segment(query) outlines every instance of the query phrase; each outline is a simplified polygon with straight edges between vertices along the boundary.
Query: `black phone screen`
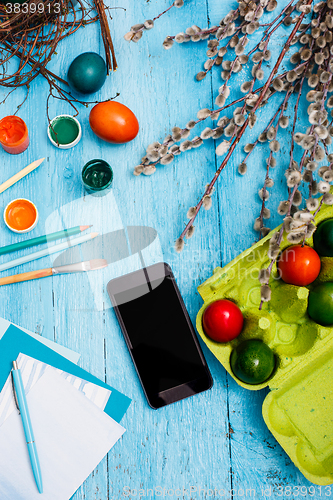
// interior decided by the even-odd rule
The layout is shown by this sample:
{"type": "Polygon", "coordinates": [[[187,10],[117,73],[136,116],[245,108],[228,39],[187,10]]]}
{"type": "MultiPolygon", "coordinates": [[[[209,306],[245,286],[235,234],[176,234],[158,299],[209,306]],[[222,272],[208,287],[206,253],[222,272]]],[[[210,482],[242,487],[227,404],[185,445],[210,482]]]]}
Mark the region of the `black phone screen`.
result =
{"type": "Polygon", "coordinates": [[[172,274],[167,273],[164,277],[151,281],[142,284],[114,294],[114,300],[117,313],[135,365],[150,404],[155,408],[183,398],[209,388],[212,382],[208,369],[183,302],[172,274]]]}

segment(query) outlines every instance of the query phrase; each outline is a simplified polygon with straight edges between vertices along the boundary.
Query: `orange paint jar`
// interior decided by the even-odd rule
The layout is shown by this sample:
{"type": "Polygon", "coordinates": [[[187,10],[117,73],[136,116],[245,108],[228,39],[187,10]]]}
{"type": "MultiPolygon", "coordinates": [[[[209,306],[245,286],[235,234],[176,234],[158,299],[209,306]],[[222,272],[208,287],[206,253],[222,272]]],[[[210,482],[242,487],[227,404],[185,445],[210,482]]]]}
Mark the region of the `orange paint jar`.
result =
{"type": "Polygon", "coordinates": [[[29,145],[29,141],[28,130],[26,125],[24,121],[20,118],[16,116],[8,116],[0,120],[0,143],[5,151],[11,154],[17,154],[21,153],[26,150],[29,145]]]}
{"type": "Polygon", "coordinates": [[[4,220],[8,228],[14,232],[19,233],[25,233],[31,231],[36,225],[38,221],[38,212],[36,207],[30,200],[24,199],[16,199],[9,203],[6,207],[4,211],[4,220]]]}

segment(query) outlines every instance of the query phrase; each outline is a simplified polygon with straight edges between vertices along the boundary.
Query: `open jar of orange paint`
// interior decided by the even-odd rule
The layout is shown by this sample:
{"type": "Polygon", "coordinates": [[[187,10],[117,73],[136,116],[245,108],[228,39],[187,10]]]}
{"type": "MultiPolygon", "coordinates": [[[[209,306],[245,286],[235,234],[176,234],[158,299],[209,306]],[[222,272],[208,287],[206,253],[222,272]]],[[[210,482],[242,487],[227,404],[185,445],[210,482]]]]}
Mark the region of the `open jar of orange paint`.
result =
{"type": "Polygon", "coordinates": [[[28,131],[27,127],[24,121],[20,118],[16,116],[5,116],[0,122],[0,143],[5,151],[11,154],[17,154],[21,153],[26,150],[29,144],[29,140],[28,131]]]}
{"type": "Polygon", "coordinates": [[[9,203],[6,207],[4,211],[4,220],[8,228],[14,232],[19,233],[25,233],[30,231],[35,228],[38,221],[38,212],[36,207],[30,200],[24,199],[16,199],[9,203]]]}

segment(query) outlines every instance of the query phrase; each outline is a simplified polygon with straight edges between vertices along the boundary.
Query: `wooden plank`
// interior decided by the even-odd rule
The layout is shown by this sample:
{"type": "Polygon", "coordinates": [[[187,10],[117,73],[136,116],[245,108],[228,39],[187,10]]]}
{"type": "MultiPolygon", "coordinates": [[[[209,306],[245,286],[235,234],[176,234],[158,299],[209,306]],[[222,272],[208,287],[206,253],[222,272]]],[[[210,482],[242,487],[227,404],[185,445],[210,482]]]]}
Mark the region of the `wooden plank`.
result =
{"type": "MultiPolygon", "coordinates": [[[[131,174],[150,142],[163,139],[173,126],[184,126],[202,108],[212,106],[221,81],[219,68],[201,83],[194,78],[205,59],[205,42],[176,45],[167,52],[161,46],[165,36],[176,34],[195,23],[203,27],[217,23],[236,2],[190,0],[183,9],[175,9],[157,21],[153,31],[145,33],[138,44],[130,44],[122,38],[131,25],[153,17],[170,5],[170,0],[153,0],[146,2],[122,1],[122,9],[111,10],[113,18],[110,25],[119,64],[117,72],[109,76],[105,85],[91,100],[104,100],[120,92],[119,101],[131,108],[139,119],[140,133],[132,143],[121,146],[107,144],[94,136],[88,124],[89,109],[81,106],[79,117],[83,131],[83,139],[73,150],[62,151],[55,148],[47,141],[45,103],[48,89],[41,77],[31,85],[31,95],[19,114],[28,124],[32,143],[26,152],[16,158],[0,151],[1,182],[35,159],[45,155],[47,160],[37,171],[1,195],[3,207],[12,199],[23,195],[36,203],[40,213],[40,222],[30,237],[43,234],[47,219],[57,209],[85,195],[79,176],[85,162],[93,158],[104,158],[114,169],[113,193],[124,225],[145,225],[157,229],[165,260],[171,265],[193,322],[202,303],[195,288],[210,275],[216,266],[225,264],[252,243],[256,237],[251,228],[260,208],[257,192],[264,180],[263,162],[267,154],[262,147],[253,155],[247,176],[242,178],[236,173],[237,166],[244,156],[240,145],[218,184],[211,211],[199,213],[196,232],[180,256],[174,252],[173,243],[184,227],[187,209],[197,202],[219,163],[212,141],[179,157],[169,166],[159,166],[156,175],[135,177],[131,174]]],[[[261,408],[266,392],[245,391],[236,384],[207,349],[203,349],[214,379],[212,390],[158,411],[151,410],[146,402],[115,317],[106,301],[104,311],[96,311],[88,276],[55,276],[57,277],[0,288],[0,315],[80,352],[80,365],[134,399],[122,423],[128,430],[72,499],[107,500],[122,498],[129,489],[137,491],[127,498],[138,498],[140,489],[186,489],[177,498],[190,498],[188,490],[192,487],[192,499],[208,498],[210,489],[224,490],[227,498],[231,498],[230,490],[253,489],[260,498],[263,489],[276,489],[279,485],[310,486],[272,437],[262,420],[261,408]]],[[[104,53],[97,25],[90,25],[60,44],[57,56],[49,63],[50,70],[65,78],[70,62],[81,53],[87,51],[104,53]]],[[[279,221],[275,209],[281,197],[286,195],[284,184],[279,182],[285,167],[284,157],[288,147],[283,144],[279,165],[273,173],[278,185],[271,200],[273,228],[279,221]]],[[[2,110],[2,115],[13,113],[24,93],[20,90],[10,96],[2,110]]],[[[72,111],[68,105],[55,100],[50,102],[50,116],[72,111]]],[[[49,266],[54,261],[46,258],[14,270],[20,272],[49,266]]],[[[2,225],[1,246],[20,240],[2,225]]],[[[95,210],[94,217],[105,226],[112,214],[95,210]]],[[[273,46],[274,54],[281,42],[277,35],[273,46]]],[[[252,141],[258,132],[257,127],[249,134],[252,141]]],[[[108,3],[112,8],[120,6],[115,0],[108,3]]],[[[260,112],[264,119],[268,114],[266,108],[260,112]]],[[[199,132],[212,122],[197,127],[199,132]]],[[[245,75],[239,75],[238,81],[245,81],[245,75]]],[[[279,3],[279,9],[288,2],[284,0],[279,3]]],[[[68,216],[76,216],[72,207],[68,216]]],[[[233,96],[239,95],[233,86],[233,96]]],[[[5,255],[0,261],[10,260],[5,255]]]]}

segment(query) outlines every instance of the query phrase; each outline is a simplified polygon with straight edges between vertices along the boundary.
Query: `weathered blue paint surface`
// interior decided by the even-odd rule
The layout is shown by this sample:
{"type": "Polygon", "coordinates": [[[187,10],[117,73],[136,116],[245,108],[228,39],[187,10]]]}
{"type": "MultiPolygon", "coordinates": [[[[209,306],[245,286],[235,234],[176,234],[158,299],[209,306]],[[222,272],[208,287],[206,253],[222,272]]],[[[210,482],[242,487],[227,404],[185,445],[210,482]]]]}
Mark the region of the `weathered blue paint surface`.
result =
{"type": "MultiPolygon", "coordinates": [[[[236,170],[244,155],[240,145],[219,180],[210,212],[201,212],[196,224],[196,232],[180,256],[173,251],[173,243],[184,227],[187,209],[197,202],[218,165],[212,140],[200,148],[179,156],[170,166],[158,167],[158,172],[150,177],[133,177],[132,172],[150,142],[163,139],[173,126],[184,126],[202,107],[212,107],[220,82],[219,69],[199,84],[194,78],[205,60],[206,43],[176,45],[167,52],[161,46],[165,36],[175,34],[194,24],[204,27],[216,24],[236,2],[215,0],[188,0],[185,8],[173,10],[157,22],[154,30],[145,34],[138,44],[130,44],[122,38],[131,25],[151,18],[169,6],[169,0],[136,1],[128,0],[110,0],[110,6],[126,8],[113,10],[110,25],[120,67],[93,98],[101,101],[120,92],[119,101],[130,107],[137,115],[141,128],[136,140],[124,146],[114,146],[97,139],[90,129],[88,121],[89,110],[82,106],[79,117],[83,130],[83,140],[73,150],[61,151],[51,145],[46,136],[46,84],[41,77],[32,84],[29,99],[18,114],[28,123],[31,143],[27,151],[16,157],[0,151],[0,183],[35,159],[46,155],[47,160],[36,172],[1,195],[1,210],[13,198],[23,196],[35,201],[39,210],[41,220],[31,236],[43,234],[47,217],[57,208],[84,194],[80,181],[81,167],[91,158],[103,158],[112,165],[114,172],[114,193],[124,225],[149,225],[158,231],[165,258],[171,265],[193,322],[202,303],[195,288],[210,275],[216,266],[225,264],[254,242],[256,236],[252,230],[253,220],[259,214],[260,202],[257,193],[264,181],[266,152],[261,146],[250,161],[248,175],[240,178],[236,170]]],[[[330,497],[328,490],[311,487],[271,435],[263,422],[261,408],[266,391],[252,392],[239,387],[204,346],[204,352],[214,379],[212,390],[158,411],[151,410],[147,404],[113,312],[107,308],[101,312],[95,311],[87,276],[57,277],[0,288],[0,315],[10,320],[80,352],[80,365],[115,386],[134,400],[122,423],[128,429],[124,436],[72,498],[76,500],[104,500],[123,498],[123,493],[133,490],[128,499],[140,498],[140,488],[153,498],[164,497],[202,499],[211,497],[215,488],[214,498],[234,498],[292,497],[278,487],[300,488],[303,498],[330,497]],[[149,491],[157,487],[162,487],[162,495],[149,491]],[[168,491],[185,488],[181,493],[168,491]]],[[[90,25],[62,43],[48,67],[64,78],[71,61],[82,52],[94,50],[103,55],[103,48],[97,25],[90,25]]],[[[273,175],[276,185],[268,205],[272,210],[271,228],[280,222],[275,210],[280,200],[287,197],[283,174],[288,158],[288,129],[273,175]]],[[[1,117],[14,112],[25,93],[18,89],[0,108],[1,117]]],[[[260,124],[247,136],[254,139],[269,119],[271,106],[260,112],[260,124]]],[[[72,111],[69,106],[59,101],[51,101],[50,116],[72,111]]],[[[19,272],[51,266],[51,260],[46,258],[15,270],[19,272]]],[[[1,245],[19,241],[1,222],[1,245]]],[[[275,52],[283,45],[283,38],[277,33],[271,48],[275,52]]],[[[241,95],[232,87],[232,97],[241,95]]],[[[236,81],[248,79],[241,73],[236,81]]],[[[288,2],[280,0],[279,9],[288,2]]]]}

